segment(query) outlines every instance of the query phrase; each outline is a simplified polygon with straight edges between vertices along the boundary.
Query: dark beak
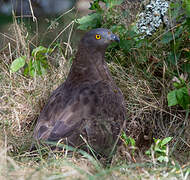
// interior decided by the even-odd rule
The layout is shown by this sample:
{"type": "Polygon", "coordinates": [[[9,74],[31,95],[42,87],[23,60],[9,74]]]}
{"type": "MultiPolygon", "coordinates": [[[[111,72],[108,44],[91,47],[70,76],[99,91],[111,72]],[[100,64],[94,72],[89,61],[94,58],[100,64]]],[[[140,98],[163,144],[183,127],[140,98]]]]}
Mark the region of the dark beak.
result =
{"type": "Polygon", "coordinates": [[[119,37],[114,34],[112,34],[111,37],[112,41],[114,41],[118,43],[120,42],[120,41],[119,37]]]}

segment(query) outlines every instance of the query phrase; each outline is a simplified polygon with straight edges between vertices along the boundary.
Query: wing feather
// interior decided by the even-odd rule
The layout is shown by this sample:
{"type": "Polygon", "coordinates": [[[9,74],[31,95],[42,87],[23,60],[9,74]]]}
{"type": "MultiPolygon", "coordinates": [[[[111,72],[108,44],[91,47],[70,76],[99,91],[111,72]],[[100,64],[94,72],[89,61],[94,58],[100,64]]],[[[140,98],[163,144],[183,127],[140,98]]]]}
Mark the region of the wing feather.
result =
{"type": "Polygon", "coordinates": [[[120,131],[123,122],[125,118],[124,115],[123,101],[123,97],[119,89],[115,86],[110,86],[110,84],[103,82],[99,82],[92,85],[87,86],[82,85],[77,89],[71,91],[71,94],[62,93],[58,92],[53,95],[49,100],[47,104],[39,117],[38,122],[35,129],[35,138],[40,140],[41,139],[51,141],[57,141],[63,138],[67,138],[70,144],[72,144],[76,146],[80,146],[83,142],[81,141],[80,134],[84,135],[88,140],[89,144],[93,146],[93,148],[100,152],[99,147],[102,147],[102,150],[104,150],[114,143],[120,131]],[[115,90],[117,90],[117,94],[115,94],[115,90]]]}

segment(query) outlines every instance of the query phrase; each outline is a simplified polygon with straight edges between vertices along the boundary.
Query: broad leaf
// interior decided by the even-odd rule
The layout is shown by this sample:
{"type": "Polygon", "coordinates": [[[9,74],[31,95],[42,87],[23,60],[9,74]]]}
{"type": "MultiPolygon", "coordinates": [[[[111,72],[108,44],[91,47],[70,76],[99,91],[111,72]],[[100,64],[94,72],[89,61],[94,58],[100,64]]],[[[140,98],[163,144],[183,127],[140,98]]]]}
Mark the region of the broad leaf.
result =
{"type": "Polygon", "coordinates": [[[169,108],[171,106],[174,106],[178,104],[178,101],[176,95],[177,90],[172,90],[174,91],[170,91],[167,96],[168,104],[169,108]]]}
{"type": "Polygon", "coordinates": [[[10,67],[10,71],[12,72],[16,72],[17,71],[25,65],[26,56],[21,56],[23,57],[20,57],[14,60],[11,65],[10,67]]]}
{"type": "Polygon", "coordinates": [[[101,22],[101,15],[98,13],[94,13],[90,14],[79,19],[77,19],[77,21],[80,25],[79,24],[78,29],[85,30],[86,30],[90,28],[96,28],[100,26],[101,22]]]}
{"type": "Polygon", "coordinates": [[[190,97],[188,93],[187,87],[184,87],[179,89],[175,92],[177,92],[176,95],[178,103],[182,108],[183,106],[183,109],[188,109],[190,104],[190,97]]]}
{"type": "Polygon", "coordinates": [[[165,145],[172,140],[173,137],[168,137],[164,138],[161,142],[161,146],[164,146],[165,145]]]}

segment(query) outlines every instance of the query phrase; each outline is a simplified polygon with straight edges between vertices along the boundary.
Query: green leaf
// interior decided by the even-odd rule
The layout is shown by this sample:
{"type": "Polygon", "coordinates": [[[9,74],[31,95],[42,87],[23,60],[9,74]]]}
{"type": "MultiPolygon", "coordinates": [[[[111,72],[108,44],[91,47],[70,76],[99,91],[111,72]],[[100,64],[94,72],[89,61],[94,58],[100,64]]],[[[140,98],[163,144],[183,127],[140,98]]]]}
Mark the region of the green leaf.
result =
{"type": "Polygon", "coordinates": [[[33,77],[36,75],[36,71],[33,69],[32,68],[29,72],[29,74],[32,78],[33,77]]]}
{"type": "Polygon", "coordinates": [[[38,61],[37,64],[37,73],[38,75],[42,75],[46,74],[46,70],[42,63],[40,62],[42,61],[38,61]]]}
{"type": "Polygon", "coordinates": [[[26,75],[30,75],[28,76],[34,77],[36,73],[35,67],[35,63],[36,61],[33,62],[33,59],[30,59],[30,60],[26,68],[25,67],[24,74],[26,75]]]}
{"type": "Polygon", "coordinates": [[[164,162],[162,161],[167,162],[168,162],[168,157],[166,156],[161,156],[156,159],[160,162],[164,162]]]}
{"type": "Polygon", "coordinates": [[[122,132],[121,138],[124,140],[127,145],[135,146],[135,140],[133,138],[129,137],[126,136],[125,132],[122,132]]]}
{"type": "Polygon", "coordinates": [[[184,72],[186,72],[190,73],[190,63],[184,63],[186,64],[182,64],[182,68],[184,72]]]}
{"type": "Polygon", "coordinates": [[[101,15],[98,13],[93,13],[86,16],[81,17],[83,18],[77,19],[77,23],[81,24],[80,25],[79,24],[78,29],[82,30],[86,30],[90,28],[95,28],[100,26],[101,22],[101,15]]]}
{"type": "Polygon", "coordinates": [[[17,71],[25,65],[26,56],[21,56],[23,57],[20,57],[14,60],[11,65],[10,67],[10,71],[12,72],[16,72],[17,71]]]}
{"type": "Polygon", "coordinates": [[[89,4],[92,6],[88,9],[93,10],[101,10],[101,8],[99,4],[99,0],[94,0],[94,2],[89,4]]]}
{"type": "Polygon", "coordinates": [[[119,5],[124,1],[122,0],[105,0],[106,6],[108,8],[112,8],[114,6],[119,5]]]}
{"type": "Polygon", "coordinates": [[[185,8],[186,12],[186,14],[189,18],[190,16],[190,0],[183,0],[183,4],[185,8]]]}
{"type": "Polygon", "coordinates": [[[178,104],[178,101],[176,95],[177,90],[172,90],[174,91],[170,91],[167,96],[168,104],[169,108],[171,106],[174,106],[178,104]]]}
{"type": "Polygon", "coordinates": [[[190,96],[189,96],[187,87],[184,87],[179,89],[175,92],[177,92],[176,95],[178,103],[183,109],[188,109],[190,104],[190,96]]]}
{"type": "Polygon", "coordinates": [[[167,61],[173,65],[176,65],[179,59],[180,55],[180,53],[175,54],[173,51],[171,52],[170,52],[167,60],[169,60],[167,61]]]}
{"type": "Polygon", "coordinates": [[[129,52],[134,45],[134,41],[132,40],[120,40],[120,43],[119,44],[122,49],[126,52],[129,52]]]}
{"type": "Polygon", "coordinates": [[[174,34],[175,38],[177,38],[183,33],[184,27],[183,26],[179,26],[176,30],[174,34]]]}
{"type": "MultiPolygon", "coordinates": [[[[190,31],[190,17],[186,19],[186,24],[188,28],[189,33],[190,31]]],[[[190,37],[189,36],[189,38],[190,38],[190,37]]]]}
{"type": "Polygon", "coordinates": [[[46,68],[45,69],[42,65],[41,68],[41,74],[44,75],[47,73],[46,68]]]}
{"type": "Polygon", "coordinates": [[[161,42],[162,44],[166,44],[173,40],[173,36],[172,32],[168,31],[170,32],[167,32],[167,33],[163,35],[161,42]]]}
{"type": "Polygon", "coordinates": [[[181,26],[179,27],[178,27],[174,33],[174,37],[173,36],[172,32],[170,32],[170,31],[163,35],[161,42],[162,44],[166,44],[170,43],[173,39],[175,37],[176,38],[177,38],[181,35],[183,31],[183,27],[181,26]]]}
{"type": "Polygon", "coordinates": [[[165,145],[172,140],[173,137],[168,137],[164,138],[161,142],[161,146],[164,146],[165,145]]]}
{"type": "Polygon", "coordinates": [[[124,36],[126,32],[126,27],[123,25],[113,25],[111,28],[111,30],[114,34],[115,32],[119,33],[120,36],[124,36]]]}
{"type": "Polygon", "coordinates": [[[151,155],[151,151],[149,150],[148,150],[144,153],[147,155],[151,155]]]}
{"type": "Polygon", "coordinates": [[[28,76],[29,74],[29,69],[28,64],[24,69],[24,73],[23,71],[24,76],[28,76]]]}
{"type": "Polygon", "coordinates": [[[33,48],[32,55],[32,56],[36,58],[39,54],[44,54],[50,52],[51,50],[42,46],[40,46],[38,47],[34,49],[33,48]]]}
{"type": "Polygon", "coordinates": [[[159,147],[155,147],[155,149],[154,149],[156,153],[161,153],[159,154],[165,153],[165,149],[162,148],[162,149],[159,147]]]}
{"type": "Polygon", "coordinates": [[[173,86],[178,89],[182,86],[181,83],[175,82],[174,81],[173,86]]]}
{"type": "Polygon", "coordinates": [[[122,139],[126,140],[128,138],[125,132],[121,132],[123,133],[121,135],[122,139]]]}

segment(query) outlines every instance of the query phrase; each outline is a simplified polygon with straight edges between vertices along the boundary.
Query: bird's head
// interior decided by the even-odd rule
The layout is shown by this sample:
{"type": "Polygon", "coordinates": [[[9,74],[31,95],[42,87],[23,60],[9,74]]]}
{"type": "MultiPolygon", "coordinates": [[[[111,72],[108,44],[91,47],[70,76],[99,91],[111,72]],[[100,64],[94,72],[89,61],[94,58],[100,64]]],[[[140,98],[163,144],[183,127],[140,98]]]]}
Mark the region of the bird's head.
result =
{"type": "Polygon", "coordinates": [[[104,28],[96,28],[98,29],[94,29],[86,33],[82,39],[81,42],[84,47],[88,49],[99,50],[105,50],[109,44],[110,44],[115,41],[115,42],[119,42],[120,41],[118,37],[109,30],[104,28]]]}

